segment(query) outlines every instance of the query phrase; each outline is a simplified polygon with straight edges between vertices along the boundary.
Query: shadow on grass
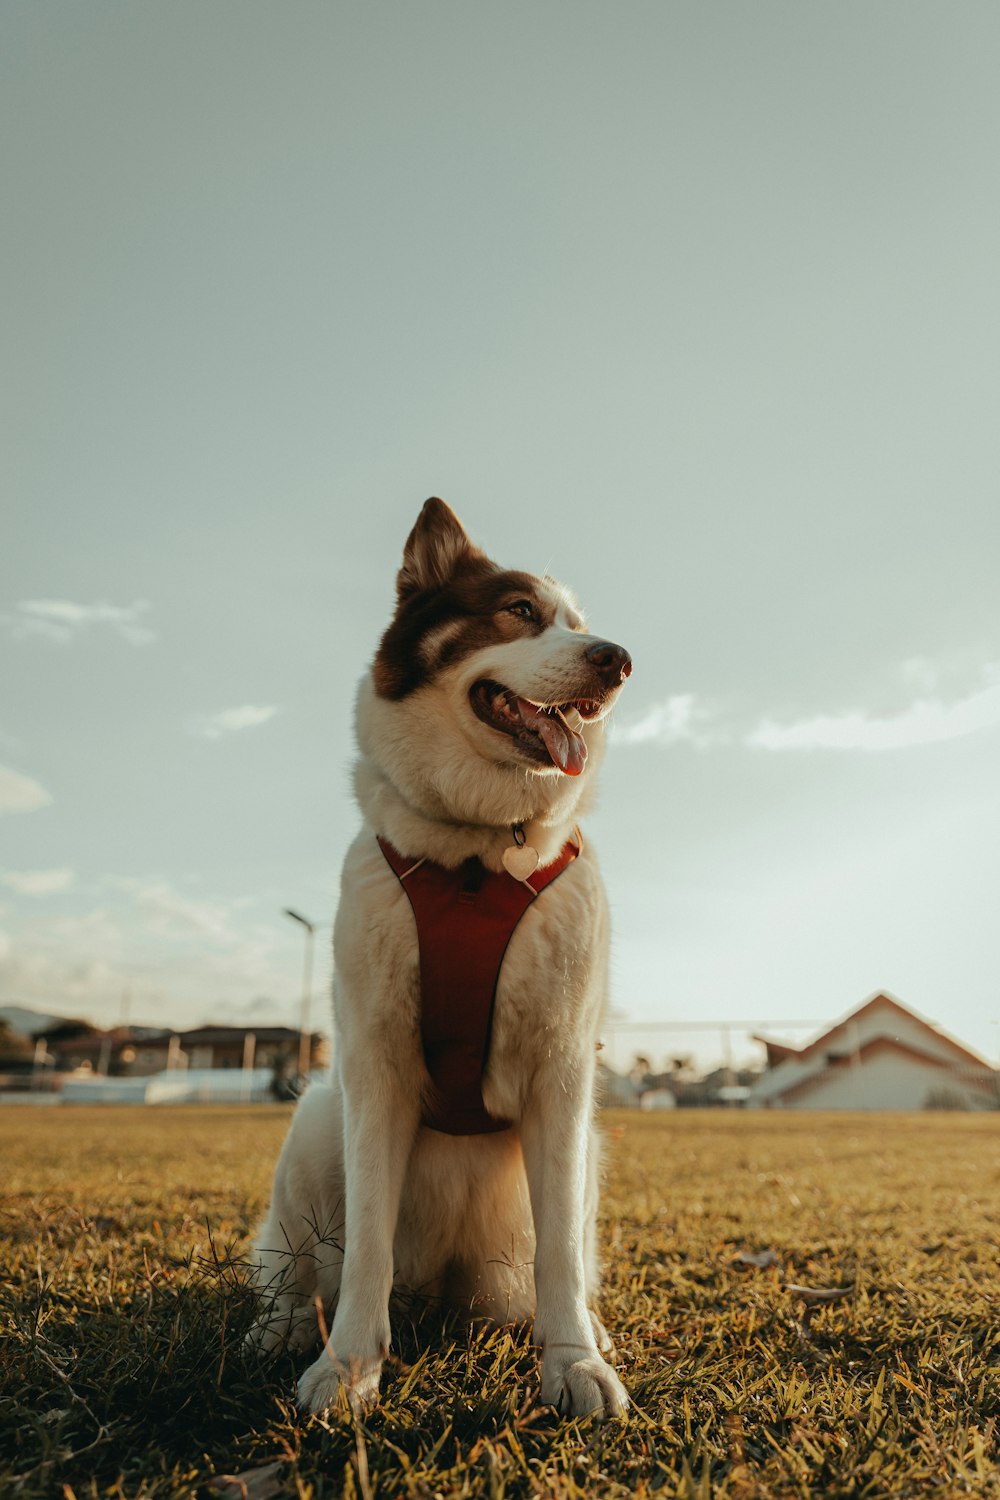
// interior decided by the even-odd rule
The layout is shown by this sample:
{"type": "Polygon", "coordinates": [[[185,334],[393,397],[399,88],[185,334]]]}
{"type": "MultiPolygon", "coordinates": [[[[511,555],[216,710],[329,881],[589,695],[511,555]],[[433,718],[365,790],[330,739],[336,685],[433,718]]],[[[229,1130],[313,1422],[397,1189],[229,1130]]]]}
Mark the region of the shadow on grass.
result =
{"type": "Polygon", "coordinates": [[[413,1298],[393,1315],[393,1352],[386,1366],[378,1409],[362,1424],[344,1407],[325,1418],[300,1420],[294,1404],[295,1379],[316,1352],[263,1358],[243,1345],[258,1306],[244,1261],[210,1244],[208,1254],[169,1266],[146,1267],[146,1275],[118,1281],[113,1296],[93,1277],[88,1285],[55,1275],[0,1292],[0,1311],[6,1331],[0,1361],[0,1474],[27,1500],[56,1493],[144,1495],[195,1493],[214,1473],[235,1472],[280,1458],[296,1466],[307,1429],[309,1466],[317,1476],[355,1469],[369,1439],[377,1449],[370,1472],[385,1462],[396,1474],[435,1458],[448,1441],[453,1463],[470,1444],[550,1418],[533,1404],[537,1375],[528,1329],[475,1329],[449,1309],[413,1298]]]}
{"type": "Polygon", "coordinates": [[[282,1386],[291,1389],[291,1368],[277,1360],[264,1377],[258,1361],[242,1351],[242,1339],[253,1317],[254,1297],[233,1261],[224,1268],[191,1262],[153,1268],[127,1285],[120,1279],[111,1297],[104,1286],[41,1276],[31,1288],[6,1289],[0,1300],[6,1335],[0,1357],[0,1450],[4,1469],[23,1495],[58,1493],[63,1484],[105,1485],[168,1474],[232,1442],[249,1428],[273,1420],[282,1386]]]}

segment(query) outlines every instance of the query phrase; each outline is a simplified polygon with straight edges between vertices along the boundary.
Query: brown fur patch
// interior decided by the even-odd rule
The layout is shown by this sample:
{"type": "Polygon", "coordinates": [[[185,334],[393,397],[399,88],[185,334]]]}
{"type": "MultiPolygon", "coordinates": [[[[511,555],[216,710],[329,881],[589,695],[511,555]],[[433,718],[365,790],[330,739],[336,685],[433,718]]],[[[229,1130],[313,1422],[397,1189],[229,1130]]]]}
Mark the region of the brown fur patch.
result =
{"type": "Polygon", "coordinates": [[[501,569],[475,548],[459,558],[453,574],[441,586],[401,594],[394,617],[379,646],[372,669],[376,691],[383,697],[398,701],[430,681],[438,670],[457,662],[488,645],[542,633],[554,620],[555,609],[539,588],[539,580],[532,574],[501,569]],[[530,620],[509,612],[508,606],[521,599],[530,601],[535,612],[530,620]],[[428,652],[423,646],[437,632],[442,632],[440,645],[428,652]],[[451,632],[442,628],[456,626],[451,632]]]}

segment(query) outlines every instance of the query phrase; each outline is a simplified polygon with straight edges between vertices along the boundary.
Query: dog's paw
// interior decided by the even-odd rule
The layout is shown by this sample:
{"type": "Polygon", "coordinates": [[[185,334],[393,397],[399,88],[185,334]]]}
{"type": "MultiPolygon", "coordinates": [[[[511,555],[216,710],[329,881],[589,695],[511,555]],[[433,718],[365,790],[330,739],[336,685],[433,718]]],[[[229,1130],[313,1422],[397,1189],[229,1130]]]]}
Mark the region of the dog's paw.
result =
{"type": "Polygon", "coordinates": [[[381,1367],[381,1362],[352,1363],[350,1367],[343,1365],[325,1348],[318,1358],[304,1371],[297,1384],[297,1404],[304,1413],[317,1414],[326,1412],[337,1405],[342,1393],[353,1410],[364,1410],[375,1404],[378,1398],[381,1367]]]}
{"type": "Polygon", "coordinates": [[[611,1367],[595,1353],[575,1360],[558,1360],[546,1358],[543,1367],[541,1399],[544,1404],[555,1406],[561,1415],[576,1417],[595,1415],[603,1417],[624,1417],[630,1403],[624,1387],[611,1367]]]}

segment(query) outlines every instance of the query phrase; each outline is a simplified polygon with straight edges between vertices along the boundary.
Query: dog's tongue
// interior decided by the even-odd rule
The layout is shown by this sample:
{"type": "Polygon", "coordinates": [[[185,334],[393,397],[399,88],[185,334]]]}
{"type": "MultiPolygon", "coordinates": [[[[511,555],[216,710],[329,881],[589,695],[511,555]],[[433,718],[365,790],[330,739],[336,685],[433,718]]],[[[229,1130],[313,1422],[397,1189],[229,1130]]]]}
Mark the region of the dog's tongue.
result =
{"type": "Polygon", "coordinates": [[[576,776],[582,772],[587,758],[587,747],[582,735],[570,728],[562,717],[546,714],[524,698],[517,698],[517,706],[522,722],[530,729],[540,735],[554,764],[567,775],[576,776]]]}

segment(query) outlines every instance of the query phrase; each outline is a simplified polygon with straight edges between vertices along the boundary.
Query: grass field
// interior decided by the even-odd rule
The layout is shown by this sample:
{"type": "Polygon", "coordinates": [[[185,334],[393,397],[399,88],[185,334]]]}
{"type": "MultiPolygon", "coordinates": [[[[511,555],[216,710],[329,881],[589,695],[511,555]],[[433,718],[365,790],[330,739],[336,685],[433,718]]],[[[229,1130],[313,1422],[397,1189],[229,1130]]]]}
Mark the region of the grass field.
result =
{"type": "Polygon", "coordinates": [[[0,1494],[33,1497],[239,1495],[485,1497],[553,1496],[912,1497],[1000,1495],[1000,1114],[850,1117],[700,1112],[605,1117],[608,1144],[602,1239],[607,1273],[603,1309],[635,1407],[627,1423],[564,1422],[538,1404],[535,1358],[525,1331],[473,1333],[431,1309],[397,1323],[380,1407],[359,1423],[345,1413],[301,1423],[290,1400],[296,1368],[286,1359],[262,1370],[239,1347],[251,1310],[238,1259],[265,1200],[274,1158],[289,1117],[286,1108],[65,1109],[0,1111],[0,1155],[4,1164],[0,1371],[0,1494]],[[792,1287],[847,1290],[837,1301],[807,1305],[792,1287]],[[737,1256],[771,1250],[777,1263],[756,1267],[737,1256]]]}

